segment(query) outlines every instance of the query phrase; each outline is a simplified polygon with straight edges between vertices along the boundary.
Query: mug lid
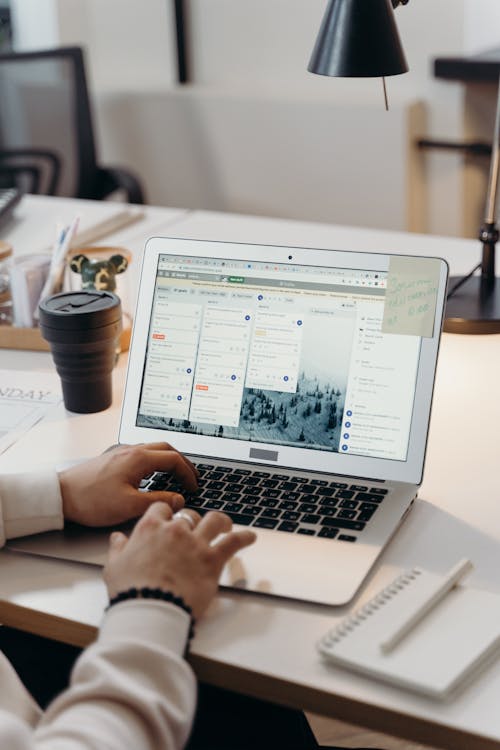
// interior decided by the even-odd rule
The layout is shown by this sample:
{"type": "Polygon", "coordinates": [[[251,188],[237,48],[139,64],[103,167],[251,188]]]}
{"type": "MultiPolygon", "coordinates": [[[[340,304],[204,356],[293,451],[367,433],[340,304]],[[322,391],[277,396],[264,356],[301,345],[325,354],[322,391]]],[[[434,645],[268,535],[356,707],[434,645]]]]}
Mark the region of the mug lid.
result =
{"type": "Polygon", "coordinates": [[[120,320],[122,315],[120,298],[112,292],[93,290],[76,291],[64,292],[50,296],[42,301],[39,306],[39,318],[40,324],[50,328],[56,328],[70,330],[81,330],[101,327],[112,324],[120,320]]]}

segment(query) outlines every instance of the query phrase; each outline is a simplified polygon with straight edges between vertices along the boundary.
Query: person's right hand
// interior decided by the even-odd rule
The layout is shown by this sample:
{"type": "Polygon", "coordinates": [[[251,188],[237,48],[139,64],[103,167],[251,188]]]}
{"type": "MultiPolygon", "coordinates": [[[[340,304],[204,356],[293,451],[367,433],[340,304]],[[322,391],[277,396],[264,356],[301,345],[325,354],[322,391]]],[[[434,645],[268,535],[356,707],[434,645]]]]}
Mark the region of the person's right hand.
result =
{"type": "Polygon", "coordinates": [[[256,535],[249,530],[231,531],[232,522],[228,516],[219,512],[209,512],[201,519],[195,511],[186,509],[181,512],[193,518],[194,529],[185,518],[173,518],[173,513],[168,504],[157,502],[152,505],[138,522],[129,538],[120,532],[111,534],[108,560],[104,570],[104,576],[110,598],[132,587],[160,588],[181,597],[192,609],[193,615],[197,620],[206,609],[217,591],[219,578],[224,566],[233,555],[255,541],[256,535]],[[221,534],[225,535],[213,544],[211,543],[221,534]]]}

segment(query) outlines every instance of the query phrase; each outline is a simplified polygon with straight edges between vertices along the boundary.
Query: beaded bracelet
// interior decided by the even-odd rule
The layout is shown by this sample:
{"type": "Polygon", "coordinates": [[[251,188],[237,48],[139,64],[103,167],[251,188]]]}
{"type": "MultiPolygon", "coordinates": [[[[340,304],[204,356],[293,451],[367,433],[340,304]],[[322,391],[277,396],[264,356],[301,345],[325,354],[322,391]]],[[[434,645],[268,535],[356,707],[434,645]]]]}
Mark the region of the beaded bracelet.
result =
{"type": "Polygon", "coordinates": [[[188,636],[188,644],[194,636],[194,629],[195,621],[192,614],[192,610],[190,606],[186,604],[182,597],[175,595],[170,591],[166,591],[160,588],[140,587],[142,588],[131,587],[130,589],[120,592],[111,599],[107,608],[108,609],[114,605],[127,600],[134,599],[154,599],[169,602],[182,609],[190,616],[190,626],[188,636]]]}

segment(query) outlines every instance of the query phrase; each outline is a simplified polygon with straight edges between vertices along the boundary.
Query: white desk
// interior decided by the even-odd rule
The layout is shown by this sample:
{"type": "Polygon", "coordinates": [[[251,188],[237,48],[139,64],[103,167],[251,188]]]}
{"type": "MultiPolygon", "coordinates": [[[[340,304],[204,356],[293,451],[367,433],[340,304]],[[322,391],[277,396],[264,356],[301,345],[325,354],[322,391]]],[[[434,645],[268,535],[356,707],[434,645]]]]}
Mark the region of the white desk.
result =
{"type": "MultiPolygon", "coordinates": [[[[128,207],[121,203],[110,201],[77,200],[69,198],[59,198],[27,195],[16,208],[12,220],[2,227],[1,238],[7,240],[13,245],[15,254],[24,254],[30,252],[42,252],[51,248],[56,232],[56,222],[69,223],[78,215],[80,218],[79,231],[85,230],[122,212],[128,207]]],[[[144,236],[165,233],[169,225],[179,218],[185,217],[189,212],[182,209],[161,208],[149,206],[136,206],[130,209],[144,214],[142,221],[124,227],[110,236],[97,241],[93,244],[118,244],[127,242],[127,248],[134,252],[142,252],[144,236]]]]}
{"type": "MultiPolygon", "coordinates": [[[[321,664],[313,644],[346,610],[282,601],[242,593],[222,592],[206,618],[199,626],[192,650],[192,662],[200,678],[216,684],[433,745],[456,750],[497,748],[500,741],[500,661],[488,669],[451,704],[442,705],[321,664]]],[[[418,564],[441,573],[460,557],[469,556],[477,566],[469,582],[500,592],[500,509],[497,473],[500,424],[500,399],[496,395],[500,377],[500,337],[463,337],[448,335],[443,336],[429,439],[425,479],[416,506],[374,570],[355,604],[369,598],[401,568],[418,564]]],[[[106,594],[97,569],[87,566],[32,558],[3,551],[0,555],[0,620],[81,645],[91,639],[102,614],[106,594]]],[[[442,255],[450,260],[453,272],[466,271],[480,254],[475,241],[444,239],[209,213],[197,212],[179,217],[167,229],[174,235],[365,249],[407,251],[442,255]]],[[[110,445],[116,438],[125,362],[115,372],[114,406],[103,414],[66,416],[62,407],[50,422],[40,424],[0,458],[0,471],[24,469],[27,458],[40,464],[90,455],[110,445]]],[[[0,367],[51,368],[50,355],[15,352],[7,361],[0,350],[0,367]]]]}

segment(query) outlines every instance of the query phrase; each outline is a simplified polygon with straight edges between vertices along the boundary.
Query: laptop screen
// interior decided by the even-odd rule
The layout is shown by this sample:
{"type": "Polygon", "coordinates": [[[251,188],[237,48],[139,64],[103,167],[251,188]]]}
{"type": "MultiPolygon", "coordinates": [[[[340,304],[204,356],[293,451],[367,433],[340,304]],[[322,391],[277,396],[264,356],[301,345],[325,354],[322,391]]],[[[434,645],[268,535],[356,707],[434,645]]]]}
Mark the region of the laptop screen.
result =
{"type": "Polygon", "coordinates": [[[340,269],[159,254],[158,266],[136,425],[206,436],[404,461],[407,457],[421,339],[414,335],[385,334],[381,331],[387,275],[384,271],[340,269]]]}

